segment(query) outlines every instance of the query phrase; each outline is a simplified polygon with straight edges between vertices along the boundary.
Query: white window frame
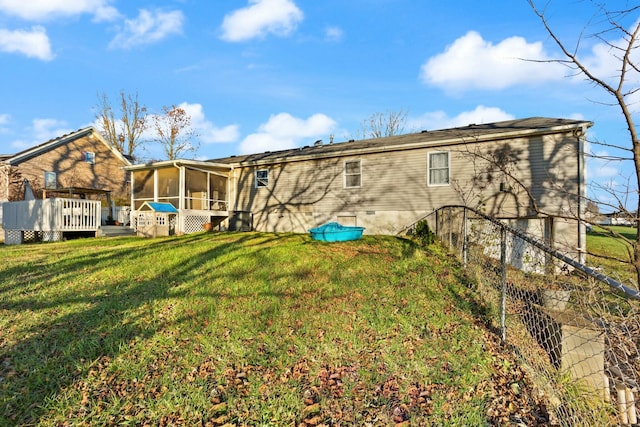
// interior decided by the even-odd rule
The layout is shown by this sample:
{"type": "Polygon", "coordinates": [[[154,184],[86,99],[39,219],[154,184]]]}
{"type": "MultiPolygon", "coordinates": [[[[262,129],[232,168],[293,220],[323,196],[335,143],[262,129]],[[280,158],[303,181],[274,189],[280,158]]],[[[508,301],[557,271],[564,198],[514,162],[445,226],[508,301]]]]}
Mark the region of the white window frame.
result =
{"type": "Polygon", "coordinates": [[[449,151],[437,151],[428,153],[427,158],[427,186],[449,186],[451,182],[451,157],[449,151]],[[432,169],[435,170],[437,169],[431,167],[432,155],[441,155],[446,153],[447,163],[446,168],[439,168],[436,170],[447,170],[447,183],[439,182],[432,182],[431,175],[432,169]]]}
{"type": "Polygon", "coordinates": [[[254,182],[255,188],[264,188],[268,187],[269,181],[269,170],[267,169],[257,169],[254,173],[254,182]],[[263,173],[267,176],[259,177],[259,176],[260,173],[263,173]]]}
{"type": "Polygon", "coordinates": [[[343,166],[343,182],[344,188],[362,188],[362,161],[359,159],[353,159],[351,160],[345,160],[343,166]],[[347,173],[347,163],[358,163],[358,173],[347,173]],[[347,178],[351,176],[359,176],[359,185],[355,185],[351,186],[347,184],[347,178]]]}
{"type": "Polygon", "coordinates": [[[44,174],[44,185],[45,189],[56,189],[57,187],[57,173],[52,171],[45,171],[44,174]]]}

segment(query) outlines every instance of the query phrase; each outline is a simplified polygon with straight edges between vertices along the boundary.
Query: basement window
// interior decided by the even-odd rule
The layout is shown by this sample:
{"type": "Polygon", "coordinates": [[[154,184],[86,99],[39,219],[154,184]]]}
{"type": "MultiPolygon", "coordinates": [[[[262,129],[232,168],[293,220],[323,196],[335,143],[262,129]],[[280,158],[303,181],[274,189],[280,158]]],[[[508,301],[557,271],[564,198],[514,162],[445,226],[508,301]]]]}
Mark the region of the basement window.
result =
{"type": "Polygon", "coordinates": [[[428,163],[427,167],[428,171],[428,186],[442,186],[450,184],[450,157],[449,152],[434,152],[428,154],[428,163]]]}
{"type": "Polygon", "coordinates": [[[361,187],[361,160],[355,160],[353,161],[344,161],[344,188],[357,188],[361,187]]]}
{"type": "Polygon", "coordinates": [[[268,171],[267,169],[260,169],[255,171],[255,187],[258,188],[264,187],[268,187],[269,176],[268,171]]]}

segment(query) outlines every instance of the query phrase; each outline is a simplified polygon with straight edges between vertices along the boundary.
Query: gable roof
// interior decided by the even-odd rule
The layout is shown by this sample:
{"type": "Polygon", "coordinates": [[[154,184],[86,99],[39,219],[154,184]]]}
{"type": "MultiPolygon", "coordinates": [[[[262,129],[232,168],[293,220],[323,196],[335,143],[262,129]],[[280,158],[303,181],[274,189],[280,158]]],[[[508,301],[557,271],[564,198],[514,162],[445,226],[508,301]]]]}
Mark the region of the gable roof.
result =
{"type": "Polygon", "coordinates": [[[27,160],[31,159],[72,141],[91,134],[101,143],[107,147],[122,161],[124,165],[129,165],[132,163],[108,142],[102,136],[94,127],[86,127],[50,140],[12,155],[0,156],[0,161],[10,165],[16,165],[27,160]]]}
{"type": "Polygon", "coordinates": [[[453,145],[471,142],[491,141],[503,139],[578,130],[583,131],[594,124],[589,121],[554,118],[535,117],[485,124],[473,124],[463,127],[429,131],[379,138],[326,144],[318,144],[285,150],[243,155],[207,160],[214,163],[246,166],[294,161],[378,152],[403,150],[407,149],[453,145]]]}

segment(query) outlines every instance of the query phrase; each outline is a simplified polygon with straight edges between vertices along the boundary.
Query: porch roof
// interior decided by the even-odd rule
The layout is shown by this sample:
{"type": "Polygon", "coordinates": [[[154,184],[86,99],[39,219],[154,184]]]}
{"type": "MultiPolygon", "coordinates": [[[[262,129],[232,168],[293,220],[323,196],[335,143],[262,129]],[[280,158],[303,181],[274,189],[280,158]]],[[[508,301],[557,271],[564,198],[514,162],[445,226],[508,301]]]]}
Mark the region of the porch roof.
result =
{"type": "Polygon", "coordinates": [[[94,188],[82,187],[59,187],[61,188],[49,189],[43,189],[43,198],[46,198],[46,194],[60,194],[72,196],[75,195],[80,195],[80,196],[89,194],[98,195],[110,195],[111,190],[98,189],[94,188]]]}
{"type": "Polygon", "coordinates": [[[123,168],[130,171],[137,170],[149,170],[172,166],[175,167],[185,166],[202,169],[213,170],[219,169],[230,170],[233,168],[231,164],[220,163],[207,161],[187,160],[167,160],[161,161],[133,165],[123,168]]]}

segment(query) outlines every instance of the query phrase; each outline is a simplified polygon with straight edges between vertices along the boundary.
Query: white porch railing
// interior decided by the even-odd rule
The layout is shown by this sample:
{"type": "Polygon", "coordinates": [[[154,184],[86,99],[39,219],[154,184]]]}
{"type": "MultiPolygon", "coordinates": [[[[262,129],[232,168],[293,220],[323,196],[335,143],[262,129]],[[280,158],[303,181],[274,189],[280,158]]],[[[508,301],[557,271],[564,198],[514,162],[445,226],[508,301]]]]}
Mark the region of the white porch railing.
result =
{"type": "Polygon", "coordinates": [[[2,203],[2,225],[5,232],[5,243],[21,243],[25,232],[43,232],[43,240],[60,240],[64,231],[97,231],[100,225],[101,209],[101,201],[61,198],[52,198],[50,199],[9,202],[2,203]]]}

